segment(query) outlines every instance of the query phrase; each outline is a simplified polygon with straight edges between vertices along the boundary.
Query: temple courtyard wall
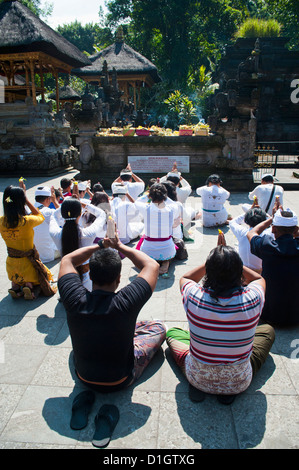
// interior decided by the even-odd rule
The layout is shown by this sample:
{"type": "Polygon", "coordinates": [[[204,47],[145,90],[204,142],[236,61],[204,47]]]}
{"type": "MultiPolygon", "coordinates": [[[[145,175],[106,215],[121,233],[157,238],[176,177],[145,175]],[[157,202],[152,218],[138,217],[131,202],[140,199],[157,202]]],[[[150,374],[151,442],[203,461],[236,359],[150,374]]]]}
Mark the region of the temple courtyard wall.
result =
{"type": "MultiPolygon", "coordinates": [[[[93,182],[101,181],[104,185],[109,184],[118,176],[120,171],[127,166],[130,157],[139,157],[144,159],[144,168],[135,173],[146,181],[153,177],[159,177],[171,170],[171,163],[161,171],[156,169],[147,173],[149,157],[156,156],[178,159],[182,157],[189,157],[189,171],[184,171],[178,167],[193,188],[205,184],[206,178],[213,173],[220,173],[225,181],[228,190],[233,191],[249,190],[253,187],[252,170],[253,161],[243,161],[236,156],[229,157],[224,155],[225,141],[221,136],[214,135],[204,136],[174,136],[124,137],[118,136],[110,137],[80,136],[79,141],[79,157],[75,164],[76,169],[80,172],[80,179],[89,179],[93,182]]],[[[134,163],[132,169],[134,173],[134,163]]]]}

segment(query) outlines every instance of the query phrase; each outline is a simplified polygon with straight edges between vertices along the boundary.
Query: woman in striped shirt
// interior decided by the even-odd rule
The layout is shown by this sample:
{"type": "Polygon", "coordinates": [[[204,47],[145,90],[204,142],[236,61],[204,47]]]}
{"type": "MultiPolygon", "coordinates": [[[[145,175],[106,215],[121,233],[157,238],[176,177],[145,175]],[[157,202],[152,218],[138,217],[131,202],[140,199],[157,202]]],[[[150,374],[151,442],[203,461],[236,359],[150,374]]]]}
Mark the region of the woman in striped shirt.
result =
{"type": "Polygon", "coordinates": [[[181,294],[189,325],[189,331],[173,328],[167,331],[167,342],[174,357],[189,382],[189,390],[190,398],[200,402],[206,393],[215,394],[222,403],[231,404],[236,395],[247,389],[251,382],[253,376],[265,361],[268,355],[275,338],[274,329],[269,325],[258,325],[264,303],[265,281],[261,276],[243,265],[239,254],[231,247],[221,245],[212,250],[204,264],[187,273],[180,281],[181,294]]]}

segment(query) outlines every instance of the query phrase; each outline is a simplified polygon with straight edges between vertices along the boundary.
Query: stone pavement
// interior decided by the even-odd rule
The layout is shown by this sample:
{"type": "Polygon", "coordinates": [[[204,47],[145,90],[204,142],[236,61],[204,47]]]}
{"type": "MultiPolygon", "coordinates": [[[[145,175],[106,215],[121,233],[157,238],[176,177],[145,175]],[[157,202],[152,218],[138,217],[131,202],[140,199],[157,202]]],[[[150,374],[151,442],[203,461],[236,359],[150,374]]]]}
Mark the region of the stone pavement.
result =
{"type": "MultiPolygon", "coordinates": [[[[221,405],[214,396],[209,396],[201,403],[194,404],[189,400],[187,383],[169,356],[166,343],[156,356],[139,382],[128,390],[107,395],[98,395],[91,414],[88,426],[83,431],[72,431],[69,425],[73,398],[84,388],[75,377],[72,359],[72,349],[64,309],[58,301],[58,294],[49,299],[41,297],[34,301],[12,300],[7,292],[10,284],[7,278],[5,268],[6,250],[1,237],[0,246],[1,260],[0,291],[0,449],[91,449],[94,430],[94,416],[103,403],[115,403],[120,409],[120,419],[108,449],[168,449],[172,451],[204,449],[293,449],[299,447],[298,435],[299,351],[299,328],[276,330],[276,338],[270,356],[246,392],[236,398],[232,406],[221,405]]],[[[192,227],[196,242],[188,244],[189,256],[188,261],[172,263],[168,280],[159,279],[152,297],[140,313],[139,319],[161,318],[170,326],[188,327],[181,302],[178,284],[180,276],[204,260],[217,241],[218,229],[203,229],[199,221],[192,227]]],[[[47,179],[30,178],[26,181],[28,196],[33,201],[36,186],[42,183],[58,187],[62,175],[47,179]]],[[[227,205],[230,213],[235,216],[241,213],[241,204],[247,200],[247,193],[233,193],[227,205]]],[[[289,206],[299,214],[299,191],[290,191],[285,193],[285,207],[289,206]]],[[[131,281],[137,274],[128,259],[123,261],[122,286],[131,281]]],[[[0,181],[1,210],[2,214],[2,192],[8,184],[17,184],[17,179],[3,177],[0,181]]],[[[236,246],[236,241],[229,229],[225,228],[227,243],[236,246]]],[[[59,265],[59,260],[48,265],[54,274],[58,273],[59,265]]],[[[200,197],[190,197],[191,204],[200,207],[200,197]]]]}

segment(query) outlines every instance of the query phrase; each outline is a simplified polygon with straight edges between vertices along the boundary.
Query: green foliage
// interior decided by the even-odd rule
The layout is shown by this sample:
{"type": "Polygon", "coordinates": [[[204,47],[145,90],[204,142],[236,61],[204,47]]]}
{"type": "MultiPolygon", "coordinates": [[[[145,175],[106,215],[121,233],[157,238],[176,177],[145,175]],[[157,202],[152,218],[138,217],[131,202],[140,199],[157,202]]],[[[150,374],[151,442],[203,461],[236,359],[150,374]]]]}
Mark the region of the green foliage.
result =
{"type": "Polygon", "coordinates": [[[275,18],[282,26],[282,35],[290,39],[289,48],[295,50],[299,50],[299,36],[298,32],[299,16],[299,7],[298,0],[267,0],[267,4],[268,10],[273,18],[275,18]]]}
{"type": "Polygon", "coordinates": [[[213,83],[212,73],[215,69],[215,65],[210,60],[210,71],[207,71],[207,68],[202,64],[199,69],[194,72],[190,72],[187,83],[189,87],[192,92],[193,100],[198,110],[198,114],[201,114],[202,119],[207,119],[210,112],[208,105],[208,99],[220,85],[217,83],[213,83]]]}
{"type": "Polygon", "coordinates": [[[196,121],[198,121],[197,116],[196,108],[191,100],[179,90],[174,90],[176,91],[172,92],[164,102],[167,105],[171,119],[176,125],[176,127],[180,124],[191,124],[196,121]]]}
{"type": "Polygon", "coordinates": [[[240,27],[235,35],[236,38],[243,38],[272,37],[276,37],[280,36],[281,26],[275,19],[264,20],[256,18],[250,18],[245,21],[240,27]]]}
{"type": "MultiPolygon", "coordinates": [[[[206,118],[209,114],[208,99],[217,86],[212,79],[212,74],[226,47],[234,42],[237,37],[258,37],[283,35],[290,38],[289,47],[299,51],[299,38],[298,34],[299,14],[298,0],[112,0],[107,0],[108,13],[105,17],[100,7],[98,22],[83,25],[78,21],[68,24],[60,25],[56,30],[85,54],[91,55],[113,43],[117,27],[122,25],[125,37],[125,42],[153,62],[157,67],[163,81],[151,89],[141,88],[141,107],[151,118],[152,123],[168,124],[174,128],[180,123],[194,120],[194,113],[206,118]]],[[[51,5],[38,0],[20,0],[39,16],[44,16],[50,13],[51,5]]],[[[72,78],[71,86],[78,91],[84,85],[72,78]]],[[[54,89],[54,83],[50,78],[46,78],[48,88],[54,89]]]]}
{"type": "Polygon", "coordinates": [[[196,121],[194,120],[198,121],[196,108],[193,103],[188,97],[184,96],[182,98],[181,106],[181,110],[179,114],[179,116],[181,119],[182,123],[190,125],[196,121]]]}
{"type": "Polygon", "coordinates": [[[110,0],[107,4],[108,8],[107,23],[110,27],[115,27],[119,24],[126,25],[126,42],[153,62],[157,67],[163,79],[172,82],[176,81],[180,83],[180,88],[186,87],[187,78],[191,71],[197,71],[202,64],[209,68],[209,58],[214,62],[218,60],[226,44],[230,42],[238,27],[246,17],[248,13],[244,0],[234,2],[229,0],[170,0],[166,2],[162,0],[110,0]],[[235,2],[239,6],[234,7],[235,2]]]}
{"type": "Polygon", "coordinates": [[[101,49],[109,45],[113,42],[113,36],[111,30],[107,27],[101,27],[97,24],[89,23],[83,26],[77,19],[74,23],[66,24],[57,27],[57,31],[66,39],[77,47],[80,51],[85,52],[89,55],[95,54],[96,49],[101,49]]]}
{"type": "MultiPolygon", "coordinates": [[[[28,7],[34,14],[40,17],[46,18],[52,14],[53,8],[53,4],[48,2],[47,1],[43,7],[41,7],[41,1],[39,0],[19,0],[20,2],[21,3],[28,7]]],[[[5,0],[0,0],[0,4],[1,3],[5,0]]]]}
{"type": "Polygon", "coordinates": [[[179,115],[181,108],[182,100],[184,96],[179,90],[175,90],[177,91],[172,92],[169,96],[164,102],[168,107],[170,112],[175,114],[179,115]]]}

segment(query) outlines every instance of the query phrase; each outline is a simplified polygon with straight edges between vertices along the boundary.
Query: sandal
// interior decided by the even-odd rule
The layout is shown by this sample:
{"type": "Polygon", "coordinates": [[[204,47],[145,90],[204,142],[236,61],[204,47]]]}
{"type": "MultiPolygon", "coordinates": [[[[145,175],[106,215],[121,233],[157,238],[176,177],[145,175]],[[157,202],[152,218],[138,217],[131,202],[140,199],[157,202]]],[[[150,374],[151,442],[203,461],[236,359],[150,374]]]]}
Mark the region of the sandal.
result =
{"type": "Polygon", "coordinates": [[[119,410],[115,405],[111,405],[105,404],[100,409],[98,413],[95,418],[95,427],[96,427],[92,442],[93,446],[100,448],[104,448],[108,446],[115,428],[119,419],[119,410]]]}
{"type": "Polygon", "coordinates": [[[88,416],[90,412],[92,406],[95,400],[95,396],[94,392],[86,390],[80,393],[75,397],[73,402],[72,409],[72,414],[70,423],[70,427],[75,430],[80,430],[86,427],[88,422],[88,416]]]}
{"type": "Polygon", "coordinates": [[[23,290],[24,298],[26,300],[33,300],[35,298],[32,291],[29,287],[25,286],[22,290],[23,290]]]}
{"type": "Polygon", "coordinates": [[[16,290],[15,290],[11,288],[12,289],[8,289],[8,293],[10,294],[13,299],[19,299],[22,295],[22,290],[20,288],[16,290]],[[18,295],[19,294],[21,295],[18,295]]]}

